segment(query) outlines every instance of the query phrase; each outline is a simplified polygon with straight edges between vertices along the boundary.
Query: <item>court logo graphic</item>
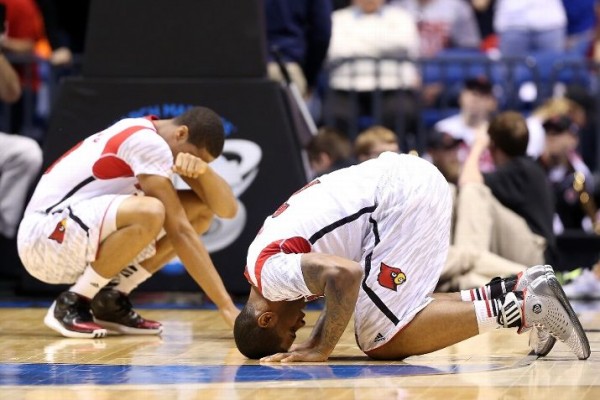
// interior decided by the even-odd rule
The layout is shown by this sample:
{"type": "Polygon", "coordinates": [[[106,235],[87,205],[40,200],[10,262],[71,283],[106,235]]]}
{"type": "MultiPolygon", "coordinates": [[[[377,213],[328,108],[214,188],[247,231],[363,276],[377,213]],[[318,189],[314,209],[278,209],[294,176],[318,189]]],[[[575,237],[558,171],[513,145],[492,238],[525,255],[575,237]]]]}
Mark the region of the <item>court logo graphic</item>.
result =
{"type": "Polygon", "coordinates": [[[378,281],[381,286],[397,292],[397,287],[401,285],[405,282],[407,278],[405,274],[398,268],[393,267],[389,266],[382,262],[380,266],[380,271],[378,277],[378,281]]]}
{"type": "Polygon", "coordinates": [[[58,222],[54,230],[50,235],[48,238],[57,242],[60,244],[62,244],[66,230],[66,226],[67,220],[66,218],[58,222]]]}

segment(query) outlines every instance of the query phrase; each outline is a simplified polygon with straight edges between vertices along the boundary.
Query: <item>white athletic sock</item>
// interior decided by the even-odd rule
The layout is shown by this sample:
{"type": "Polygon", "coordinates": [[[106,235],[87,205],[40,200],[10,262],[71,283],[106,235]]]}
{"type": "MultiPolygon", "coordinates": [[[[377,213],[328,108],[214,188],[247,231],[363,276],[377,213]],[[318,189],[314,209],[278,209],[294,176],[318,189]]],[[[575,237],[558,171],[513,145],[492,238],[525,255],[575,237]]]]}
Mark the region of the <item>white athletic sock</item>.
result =
{"type": "Polygon", "coordinates": [[[475,309],[479,331],[480,334],[491,331],[495,330],[501,327],[497,320],[498,313],[500,312],[497,305],[496,301],[492,300],[477,300],[473,302],[475,309]]]}
{"type": "Polygon", "coordinates": [[[95,271],[91,265],[88,265],[85,269],[82,275],[78,278],[76,282],[69,290],[70,291],[77,293],[87,298],[93,299],[96,294],[110,281],[110,278],[105,278],[101,276],[95,271]]]}
{"type": "Polygon", "coordinates": [[[492,298],[489,285],[484,286],[479,288],[475,288],[466,290],[461,290],[460,292],[462,301],[466,301],[487,300],[492,298]]]}
{"type": "Polygon", "coordinates": [[[118,276],[120,282],[115,286],[111,289],[117,290],[125,294],[128,294],[136,288],[142,283],[152,276],[152,274],[138,264],[139,265],[131,265],[127,267],[120,272],[118,276]]]}

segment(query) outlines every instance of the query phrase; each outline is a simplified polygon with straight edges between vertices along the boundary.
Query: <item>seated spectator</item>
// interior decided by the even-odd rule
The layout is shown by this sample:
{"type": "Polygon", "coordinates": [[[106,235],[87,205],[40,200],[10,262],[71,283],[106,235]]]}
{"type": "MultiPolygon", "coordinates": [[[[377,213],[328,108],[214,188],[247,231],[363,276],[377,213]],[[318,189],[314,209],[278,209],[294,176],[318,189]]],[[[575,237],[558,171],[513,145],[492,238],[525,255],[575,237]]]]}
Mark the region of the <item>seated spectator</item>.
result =
{"type": "Polygon", "coordinates": [[[566,0],[561,0],[565,9],[567,20],[567,27],[566,50],[570,54],[579,56],[584,58],[590,56],[596,27],[596,10],[597,0],[580,0],[576,1],[566,0]]]}
{"type": "MultiPolygon", "coordinates": [[[[466,155],[470,147],[474,142],[477,130],[485,129],[489,123],[491,117],[497,109],[498,104],[493,92],[493,88],[491,83],[486,77],[474,77],[466,80],[460,93],[459,98],[459,113],[443,119],[437,122],[434,127],[437,131],[444,132],[457,139],[462,140],[462,150],[459,154],[461,163],[465,161],[466,155]]],[[[488,172],[493,170],[494,166],[490,153],[486,150],[482,155],[480,162],[480,167],[483,172],[488,172]]]]}
{"type": "Polygon", "coordinates": [[[357,137],[354,143],[354,154],[357,161],[362,162],[373,158],[377,158],[382,152],[389,151],[398,153],[400,152],[400,148],[396,134],[392,131],[382,126],[373,126],[361,132],[357,137]]]}
{"type": "Polygon", "coordinates": [[[306,147],[310,167],[313,173],[313,177],[317,177],[335,170],[355,164],[356,162],[352,156],[352,145],[350,140],[343,134],[334,128],[328,127],[321,127],[306,147]]]}
{"type": "Polygon", "coordinates": [[[463,140],[455,137],[447,133],[439,131],[434,129],[429,136],[427,142],[427,151],[423,157],[433,163],[440,171],[444,176],[448,182],[455,186],[458,184],[458,179],[460,174],[462,163],[459,155],[460,149],[463,144],[463,140]]]}
{"type": "Polygon", "coordinates": [[[375,124],[384,126],[399,134],[401,143],[405,133],[412,134],[417,132],[418,110],[418,99],[416,90],[420,87],[420,78],[417,67],[411,62],[403,61],[402,57],[417,58],[419,42],[415,20],[402,9],[384,4],[384,0],[355,0],[354,5],[334,12],[332,19],[332,35],[327,58],[328,67],[329,89],[326,93],[323,106],[324,120],[326,124],[334,126],[349,136],[352,141],[360,130],[375,124]],[[367,117],[370,122],[363,124],[359,123],[360,117],[367,117]]]}
{"type": "MultiPolygon", "coordinates": [[[[42,152],[37,142],[27,137],[0,132],[0,253],[5,261],[4,268],[0,269],[0,276],[5,277],[12,276],[7,269],[12,263],[16,263],[18,259],[16,241],[15,237],[32,183],[38,176],[42,163],[42,152]]],[[[0,53],[0,101],[12,104],[20,99],[22,91],[17,72],[3,54],[0,53]]]]}
{"type": "MultiPolygon", "coordinates": [[[[393,0],[391,4],[407,11],[417,23],[420,47],[418,55],[423,59],[434,59],[442,52],[455,50],[464,51],[479,51],[481,39],[474,13],[471,7],[463,0],[393,0]]],[[[440,106],[442,95],[446,89],[446,84],[437,80],[425,83],[421,91],[421,101],[426,106],[440,106]]],[[[439,74],[443,74],[446,64],[433,63],[441,70],[439,74]]]]}
{"type": "Polygon", "coordinates": [[[593,232],[595,226],[600,226],[600,215],[595,205],[595,200],[594,196],[596,189],[593,175],[582,159],[577,150],[579,142],[578,133],[579,128],[570,117],[565,115],[549,118],[543,123],[546,141],[544,150],[538,160],[544,169],[553,187],[556,198],[556,217],[554,223],[554,232],[559,235],[565,229],[582,229],[588,232],[593,232]]]}
{"type": "Polygon", "coordinates": [[[391,4],[399,6],[409,12],[418,23],[420,42],[420,56],[426,58],[434,57],[444,50],[453,48],[468,49],[479,49],[481,40],[477,22],[472,8],[463,0],[394,0],[391,4]]]}
{"type": "Polygon", "coordinates": [[[554,211],[554,202],[552,190],[543,169],[533,160],[526,156],[528,132],[524,117],[518,112],[508,111],[499,114],[492,120],[488,129],[489,135],[483,130],[479,131],[463,167],[459,180],[459,187],[456,214],[455,245],[490,251],[509,260],[523,265],[552,264],[556,258],[556,241],[552,226],[554,211]],[[482,173],[479,167],[479,158],[488,147],[497,169],[490,173],[482,173]]]}
{"type": "MultiPolygon", "coordinates": [[[[46,41],[43,18],[35,0],[3,0],[2,3],[6,5],[6,30],[0,38],[0,46],[2,51],[13,55],[33,57],[36,53],[37,46],[46,41]]],[[[38,97],[42,82],[38,62],[31,61],[26,63],[20,62],[13,65],[19,76],[23,91],[29,93],[29,96],[22,96],[10,109],[10,132],[22,134],[33,138],[42,144],[45,131],[45,121],[43,117],[37,114],[36,103],[42,100],[38,97]],[[28,108],[32,108],[33,118],[27,116],[28,108]]]]}
{"type": "Polygon", "coordinates": [[[567,19],[564,7],[561,0],[497,0],[494,18],[494,27],[498,37],[498,44],[501,55],[505,57],[524,57],[535,52],[553,52],[560,53],[565,51],[567,19]]]}
{"type": "Polygon", "coordinates": [[[467,0],[470,4],[474,12],[482,41],[480,47],[482,51],[488,52],[497,49],[497,37],[493,25],[495,5],[496,0],[467,0]]]}
{"type": "Polygon", "coordinates": [[[572,100],[564,97],[553,97],[547,100],[534,110],[532,114],[526,119],[529,133],[529,140],[527,150],[527,155],[536,159],[540,157],[544,150],[546,143],[545,131],[543,125],[544,121],[556,117],[567,115],[580,127],[585,125],[587,120],[585,110],[579,104],[572,100]]]}
{"type": "MultiPolygon", "coordinates": [[[[433,130],[428,139],[427,146],[427,153],[423,156],[432,162],[442,173],[449,183],[453,197],[454,210],[452,222],[451,244],[446,262],[436,290],[445,292],[469,288],[473,285],[477,286],[489,281],[497,276],[517,274],[527,267],[523,264],[514,262],[495,254],[489,249],[470,246],[455,240],[454,232],[456,221],[457,209],[468,209],[468,203],[473,200],[468,194],[457,196],[457,185],[461,170],[461,164],[458,153],[463,141],[443,132],[433,130]]],[[[495,215],[491,218],[500,217],[495,215]]]]}

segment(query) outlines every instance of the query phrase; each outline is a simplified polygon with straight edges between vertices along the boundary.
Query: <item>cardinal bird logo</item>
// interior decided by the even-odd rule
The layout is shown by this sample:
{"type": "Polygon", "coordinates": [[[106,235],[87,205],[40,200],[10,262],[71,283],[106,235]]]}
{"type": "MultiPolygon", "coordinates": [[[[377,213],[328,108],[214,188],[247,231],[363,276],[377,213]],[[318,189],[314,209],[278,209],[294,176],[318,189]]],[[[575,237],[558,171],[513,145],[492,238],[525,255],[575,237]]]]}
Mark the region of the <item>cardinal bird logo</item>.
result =
{"type": "Polygon", "coordinates": [[[66,229],[67,220],[66,218],[60,221],[59,221],[51,235],[48,238],[57,242],[60,244],[63,242],[66,229]]]}
{"type": "Polygon", "coordinates": [[[399,268],[391,267],[385,264],[386,263],[381,263],[380,270],[378,277],[378,281],[380,285],[391,290],[397,291],[397,287],[402,284],[406,281],[406,276],[399,268]]]}

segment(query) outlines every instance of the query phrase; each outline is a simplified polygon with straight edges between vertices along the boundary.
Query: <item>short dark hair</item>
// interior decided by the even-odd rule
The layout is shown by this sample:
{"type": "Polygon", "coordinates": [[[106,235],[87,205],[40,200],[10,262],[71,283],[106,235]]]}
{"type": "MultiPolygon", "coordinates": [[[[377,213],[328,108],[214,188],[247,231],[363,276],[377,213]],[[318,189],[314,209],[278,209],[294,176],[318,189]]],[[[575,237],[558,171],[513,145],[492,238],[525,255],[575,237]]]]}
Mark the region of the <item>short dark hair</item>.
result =
{"type": "Polygon", "coordinates": [[[174,123],[178,125],[183,125],[187,126],[189,135],[188,142],[198,147],[206,149],[210,155],[216,158],[222,153],[224,144],[225,136],[224,128],[222,120],[218,114],[209,108],[200,106],[196,106],[187,110],[182,114],[174,118],[174,123]]]}
{"type": "Polygon", "coordinates": [[[567,132],[572,134],[577,135],[579,131],[579,128],[569,116],[565,115],[557,115],[547,119],[543,122],[543,126],[545,130],[546,135],[557,135],[562,134],[567,132]]]}
{"type": "Polygon", "coordinates": [[[528,128],[525,119],[521,113],[514,111],[506,111],[497,115],[491,122],[488,131],[491,140],[497,148],[501,150],[510,157],[525,156],[529,138],[528,128]]]}
{"type": "Polygon", "coordinates": [[[349,159],[352,155],[352,144],[349,138],[336,128],[328,126],[322,126],[318,131],[316,135],[312,137],[306,148],[308,157],[310,161],[318,160],[320,153],[325,153],[329,155],[334,162],[349,159]]]}
{"type": "Polygon", "coordinates": [[[479,93],[483,95],[493,95],[493,87],[490,81],[484,76],[478,76],[476,77],[472,77],[465,80],[464,85],[464,89],[479,93]]]}
{"type": "Polygon", "coordinates": [[[272,328],[259,327],[254,308],[247,303],[241,311],[234,323],[234,337],[237,348],[246,357],[252,359],[257,359],[277,353],[288,351],[281,346],[281,339],[272,328]]]}
{"type": "Polygon", "coordinates": [[[464,140],[457,138],[446,132],[441,131],[434,128],[430,132],[427,138],[427,148],[433,150],[439,149],[446,150],[454,149],[458,147],[464,140]]]}

